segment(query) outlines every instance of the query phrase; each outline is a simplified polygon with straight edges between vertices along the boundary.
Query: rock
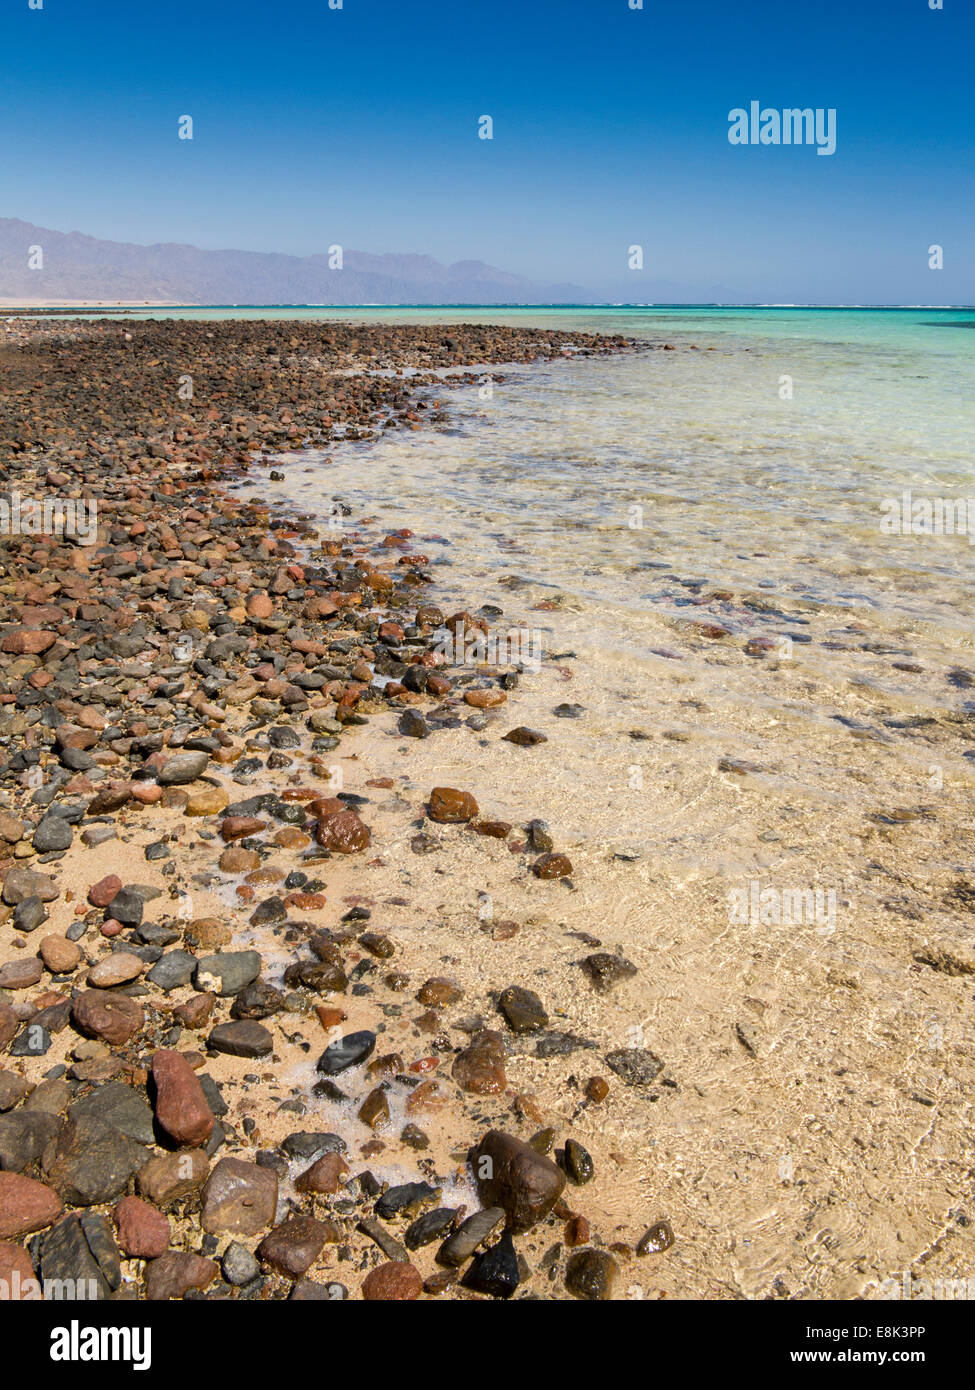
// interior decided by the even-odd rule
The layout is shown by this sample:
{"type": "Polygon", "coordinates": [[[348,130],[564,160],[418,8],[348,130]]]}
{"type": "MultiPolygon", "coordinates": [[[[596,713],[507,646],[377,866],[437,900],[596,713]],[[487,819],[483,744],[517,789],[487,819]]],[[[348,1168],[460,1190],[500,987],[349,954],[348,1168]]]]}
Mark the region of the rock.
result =
{"type": "Polygon", "coordinates": [[[82,960],[82,952],[77,943],[69,940],[65,937],[52,934],[45,937],[40,943],[39,952],[44,964],[51,973],[56,975],[67,974],[75,970],[82,960]]]}
{"type": "Polygon", "coordinates": [[[285,1006],[285,995],[259,977],[237,994],[231,1007],[231,1019],[263,1019],[281,1011],[285,1006]]]}
{"type": "Polygon", "coordinates": [[[29,898],[38,897],[44,904],[56,900],[59,895],[59,889],[52,879],[38,871],[16,865],[7,872],[3,880],[2,896],[4,903],[14,906],[29,898]]]}
{"type": "Polygon", "coordinates": [[[428,814],[430,819],[436,822],[448,824],[469,822],[478,815],[479,809],[476,801],[470,793],[446,787],[435,787],[431,792],[428,805],[428,814]]]}
{"type": "Polygon", "coordinates": [[[93,1118],[104,1122],[141,1145],[151,1145],[155,1138],[152,1112],[143,1095],[119,1080],[110,1080],[71,1105],[69,1112],[70,1119],[93,1118]]]}
{"type": "Polygon", "coordinates": [[[593,1160],[587,1150],[576,1141],[570,1138],[566,1142],[561,1165],[569,1178],[576,1185],[583,1185],[591,1180],[595,1171],[593,1160]]]}
{"type": "MultiPolygon", "coordinates": [[[[415,1250],[443,1237],[452,1227],[458,1216],[458,1209],[438,1207],[431,1211],[423,1213],[414,1220],[405,1233],[404,1243],[408,1250],[415,1250]]],[[[503,1219],[502,1212],[499,1219],[503,1219]]]]}
{"type": "Polygon", "coordinates": [[[458,1268],[469,1259],[479,1245],[489,1238],[506,1221],[506,1212],[501,1206],[485,1208],[471,1215],[446,1239],[437,1254],[438,1262],[449,1267],[458,1268]]]}
{"type": "Polygon", "coordinates": [[[466,691],[463,698],[466,704],[476,709],[494,708],[506,702],[507,696],[504,691],[496,688],[488,688],[486,689],[475,689],[466,691]]]}
{"type": "Polygon", "coordinates": [[[526,747],[534,746],[547,741],[547,736],[539,731],[531,729],[525,726],[518,726],[503,736],[504,741],[509,741],[519,746],[526,747]]]}
{"type": "Polygon", "coordinates": [[[6,1049],[17,1035],[20,1027],[20,1019],[11,1006],[0,998],[0,1052],[6,1049]]]}
{"type": "Polygon", "coordinates": [[[572,864],[566,855],[561,853],[547,853],[540,856],[531,867],[536,878],[544,880],[567,877],[573,873],[572,864]]]}
{"type": "Polygon", "coordinates": [[[190,1148],[205,1144],[210,1137],[214,1124],[214,1117],[197,1075],[184,1056],[175,1050],[160,1050],[152,1057],[151,1070],[156,1089],[155,1104],[156,1119],[168,1136],[178,1145],[190,1148]]]}
{"type": "Polygon", "coordinates": [[[463,1090],[474,1094],[485,1095],[502,1093],[506,1086],[504,1042],[500,1034],[491,1030],[482,1030],[475,1034],[467,1048],[460,1052],[454,1061],[451,1073],[454,1079],[463,1090]]]}
{"type": "Polygon", "coordinates": [[[48,814],[40,820],[33,832],[32,843],[35,850],[39,853],[61,852],[70,848],[73,838],[73,828],[64,816],[53,814],[48,814]]]}
{"type": "Polygon", "coordinates": [[[654,1053],[647,1049],[619,1049],[606,1055],[605,1059],[610,1068],[629,1086],[640,1086],[652,1084],[665,1065],[654,1053]]]}
{"type": "Polygon", "coordinates": [[[631,978],[637,974],[637,968],[628,960],[618,954],[606,952],[599,952],[590,955],[584,959],[583,965],[590,975],[597,988],[603,991],[607,991],[624,979],[631,978]]]}
{"type": "Polygon", "coordinates": [[[575,1251],[568,1259],[565,1280],[566,1288],[577,1298],[590,1301],[611,1300],[620,1268],[613,1256],[606,1251],[592,1248],[575,1251]]]}
{"type": "Polygon", "coordinates": [[[62,1203],[55,1191],[45,1184],[14,1173],[0,1172],[0,1239],[20,1239],[52,1224],[63,1211],[62,1203]]]}
{"type": "Polygon", "coordinates": [[[316,832],[316,840],[319,845],[335,853],[348,854],[363,850],[368,847],[371,841],[371,832],[354,811],[348,810],[330,812],[318,820],[316,832]]]}
{"type": "Polygon", "coordinates": [[[197,963],[194,975],[194,984],[197,990],[216,994],[225,997],[236,995],[255,980],[260,974],[262,962],[259,952],[252,950],[235,952],[223,952],[203,957],[197,963]]]}
{"type": "Polygon", "coordinates": [[[88,895],[88,900],[91,905],[100,908],[107,908],[113,899],[122,888],[122,881],[118,876],[111,874],[101,879],[89,888],[88,895]]]}
{"type": "Polygon", "coordinates": [[[5,1299],[16,1301],[33,1296],[36,1278],[34,1268],[28,1255],[20,1245],[9,1242],[0,1242],[0,1286],[5,1292],[5,1299]]]}
{"type": "Polygon", "coordinates": [[[665,1220],[661,1220],[653,1224],[641,1239],[636,1248],[637,1256],[645,1256],[649,1254],[662,1253],[672,1247],[675,1242],[675,1237],[669,1222],[665,1220]]]}
{"type": "Polygon", "coordinates": [[[395,1217],[413,1215],[438,1200],[442,1189],[425,1182],[411,1182],[390,1187],[377,1201],[375,1208],[376,1214],[385,1220],[391,1220],[395,1217]]]}
{"type": "Polygon", "coordinates": [[[122,1194],[130,1181],[145,1163],[146,1150],[113,1126],[93,1116],[80,1116],[66,1121],[56,1139],[48,1146],[43,1159],[44,1175],[67,1203],[77,1206],[89,1206],[111,1201],[122,1194]]]}
{"type": "Polygon", "coordinates": [[[238,1242],[234,1241],[229,1244],[222,1257],[221,1266],[224,1279],[233,1287],[242,1287],[253,1281],[260,1274],[260,1265],[252,1252],[238,1242]]]}
{"type": "Polygon", "coordinates": [[[0,967],[0,989],[17,990],[33,987],[42,979],[43,970],[42,962],[35,957],[26,959],[9,961],[0,967]]]}
{"type": "Polygon", "coordinates": [[[106,1220],[94,1213],[68,1215],[45,1235],[40,1244],[39,1271],[42,1281],[57,1281],[65,1298],[70,1288],[76,1300],[107,1300],[122,1281],[118,1253],[106,1220]]]}
{"type": "Polygon", "coordinates": [[[138,927],[142,923],[144,914],[144,900],[141,894],[129,887],[124,887],[112,898],[109,909],[112,919],[132,928],[138,927]]]}
{"type": "Polygon", "coordinates": [[[216,787],[206,787],[190,794],[184,809],[184,815],[194,817],[213,815],[219,814],[224,811],[229,803],[228,793],[222,788],[216,787]]]}
{"type": "Polygon", "coordinates": [[[99,989],[113,989],[137,979],[145,968],[145,963],[140,957],[126,951],[115,951],[100,960],[88,971],[87,982],[89,986],[99,989]]]}
{"type": "Polygon", "coordinates": [[[146,1268],[146,1297],[151,1301],[163,1301],[175,1298],[181,1298],[191,1289],[205,1289],[217,1275],[218,1267],[215,1262],[190,1252],[169,1250],[160,1257],[149,1262],[146,1268]]]}
{"type": "Polygon", "coordinates": [[[431,731],[425,719],[416,711],[412,709],[407,709],[400,718],[397,725],[399,733],[407,737],[418,738],[425,738],[429,736],[431,731]]]}
{"type": "Polygon", "coordinates": [[[293,1279],[301,1277],[316,1260],[326,1242],[338,1240],[338,1232],[333,1223],[320,1221],[307,1216],[299,1215],[289,1217],[269,1233],[258,1247],[257,1254],[261,1261],[275,1271],[293,1279]]]}
{"type": "Polygon", "coordinates": [[[21,1102],[31,1092],[31,1085],[22,1077],[12,1072],[6,1071],[0,1071],[0,1113],[8,1111],[21,1102]]]}
{"type": "Polygon", "coordinates": [[[11,1172],[24,1172],[39,1160],[44,1150],[59,1129],[59,1121],[56,1116],[40,1111],[21,1110],[12,1114],[0,1116],[0,1170],[11,1172]]]}
{"type": "Polygon", "coordinates": [[[215,1166],[204,1188],[202,1219],[203,1229],[214,1234],[230,1232],[237,1235],[254,1236],[267,1229],[274,1221],[278,1197],[278,1180],[274,1170],[236,1158],[223,1158],[215,1166]]]}
{"type": "Polygon", "coordinates": [[[608,1096],[610,1089],[608,1082],[600,1076],[594,1076],[588,1079],[585,1088],[585,1094],[588,1100],[593,1103],[601,1103],[608,1096]]]}
{"type": "Polygon", "coordinates": [[[153,1259],[162,1255],[169,1246],[171,1231],[169,1219],[149,1203],[135,1196],[127,1196],[118,1201],[114,1213],[120,1247],[127,1256],[140,1259],[153,1259]]]}
{"type": "Polygon", "coordinates": [[[137,1191],[152,1204],[165,1209],[195,1194],[204,1186],[209,1170],[209,1159],[200,1148],[152,1156],[140,1169],[137,1176],[137,1191]]]}
{"type": "Polygon", "coordinates": [[[13,925],[16,930],[28,933],[36,929],[49,919],[49,914],[42,900],[37,895],[25,899],[16,905],[13,915],[13,925]]]}
{"type": "Polygon", "coordinates": [[[314,1164],[298,1177],[295,1183],[295,1190],[304,1193],[330,1195],[339,1191],[343,1185],[343,1178],[349,1171],[348,1165],[339,1153],[324,1153],[314,1164]]]}
{"type": "Polygon", "coordinates": [[[418,1298],[423,1289],[423,1278],[411,1263],[399,1261],[390,1261],[376,1267],[368,1273],[362,1284],[362,1298],[367,1301],[406,1301],[418,1298]]]}
{"type": "Polygon", "coordinates": [[[440,1008],[448,1006],[458,1001],[462,996],[462,990],[455,982],[445,977],[430,977],[420,988],[415,996],[418,1002],[426,1006],[440,1008]]]}
{"type": "Polygon", "coordinates": [[[157,774],[157,780],[162,786],[181,785],[192,782],[201,776],[206,769],[210,757],[205,751],[192,751],[179,753],[167,759],[157,774]]]}
{"type": "Polygon", "coordinates": [[[74,999],[72,1006],[72,1017],[80,1032],[89,1037],[97,1038],[113,1046],[121,1046],[138,1033],[144,1025],[144,1013],[137,1001],[121,994],[98,990],[85,990],[74,999]]]}
{"type": "Polygon", "coordinates": [[[212,1030],[207,1039],[208,1045],[213,1051],[241,1057],[259,1057],[269,1055],[273,1050],[273,1039],[271,1033],[259,1023],[249,1020],[229,1022],[218,1026],[212,1030]]]}
{"type": "MultiPolygon", "coordinates": [[[[159,958],[147,973],[146,979],[167,993],[173,990],[188,985],[197,966],[197,957],[185,950],[177,949],[167,952],[159,958]]],[[[209,1006],[212,1010],[212,996],[207,995],[210,1002],[209,1006]]]]}
{"type": "Polygon", "coordinates": [[[538,1154],[528,1145],[514,1137],[491,1129],[471,1153],[471,1164],[481,1199],[485,1206],[501,1206],[505,1211],[507,1229],[516,1232],[527,1230],[550,1212],[565,1187],[565,1176],[552,1161],[538,1154]]]}
{"type": "Polygon", "coordinates": [[[510,1234],[506,1232],[493,1246],[475,1257],[461,1282],[463,1287],[498,1298],[507,1299],[513,1294],[520,1280],[518,1260],[510,1234]]]}
{"type": "Polygon", "coordinates": [[[175,1008],[174,1013],[186,1029],[197,1030],[202,1029],[210,1019],[213,1011],[215,996],[207,994],[195,994],[188,1000],[175,1008]]]}
{"type": "Polygon", "coordinates": [[[504,990],[498,1000],[498,1008],[504,1015],[509,1026],[514,1033],[521,1034],[535,1032],[548,1026],[549,1017],[538,995],[529,989],[514,985],[504,990]]]}
{"type": "Polygon", "coordinates": [[[390,1113],[384,1085],[380,1085],[371,1090],[357,1112],[359,1120],[373,1130],[385,1128],[390,1122],[390,1113]]]}
{"type": "Polygon", "coordinates": [[[376,1043],[376,1035],[370,1031],[364,1030],[345,1036],[325,1049],[317,1062],[317,1072],[327,1076],[334,1075],[363,1062],[372,1054],[376,1043]]]}

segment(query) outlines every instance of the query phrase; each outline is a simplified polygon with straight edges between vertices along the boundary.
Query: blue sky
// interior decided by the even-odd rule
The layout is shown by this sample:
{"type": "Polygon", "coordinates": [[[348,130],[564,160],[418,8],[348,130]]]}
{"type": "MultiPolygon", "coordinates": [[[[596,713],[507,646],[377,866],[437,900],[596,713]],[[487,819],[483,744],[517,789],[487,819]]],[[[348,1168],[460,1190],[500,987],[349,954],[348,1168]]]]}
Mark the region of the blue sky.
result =
{"type": "Polygon", "coordinates": [[[826,302],[975,302],[975,9],[969,0],[947,0],[938,12],[925,0],[696,0],[648,0],[635,12],[622,0],[350,0],[333,12],[324,0],[195,0],[190,4],[127,0],[46,0],[37,12],[24,0],[6,0],[0,17],[0,215],[116,240],[311,253],[336,242],[357,250],[428,253],[443,261],[478,258],[539,279],[570,281],[626,298],[722,298],[826,302]],[[808,147],[735,147],[728,143],[728,112],[754,100],[766,107],[831,107],[837,110],[837,152],[824,158],[808,147]],[[630,244],[644,246],[644,272],[626,269],[630,244]],[[943,245],[945,270],[928,270],[927,248],[943,245]],[[494,140],[477,139],[477,117],[493,116],[494,140]],[[193,116],[194,140],[177,140],[178,117],[193,116]]]}

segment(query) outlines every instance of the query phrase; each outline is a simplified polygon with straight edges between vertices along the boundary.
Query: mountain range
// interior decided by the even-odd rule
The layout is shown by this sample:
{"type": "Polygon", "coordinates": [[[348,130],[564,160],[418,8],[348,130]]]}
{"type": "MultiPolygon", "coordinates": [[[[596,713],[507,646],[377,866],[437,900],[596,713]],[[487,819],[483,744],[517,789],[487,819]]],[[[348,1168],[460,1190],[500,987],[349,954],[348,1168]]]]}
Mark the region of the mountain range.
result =
{"type": "Polygon", "coordinates": [[[76,232],[64,233],[13,218],[0,218],[0,300],[30,302],[109,301],[212,305],[501,304],[578,303],[604,299],[577,285],[538,283],[478,261],[461,261],[448,265],[419,254],[372,254],[343,248],[340,268],[331,268],[329,251],[308,256],[233,250],[205,250],[178,242],[143,245],[103,240],[76,232]]]}

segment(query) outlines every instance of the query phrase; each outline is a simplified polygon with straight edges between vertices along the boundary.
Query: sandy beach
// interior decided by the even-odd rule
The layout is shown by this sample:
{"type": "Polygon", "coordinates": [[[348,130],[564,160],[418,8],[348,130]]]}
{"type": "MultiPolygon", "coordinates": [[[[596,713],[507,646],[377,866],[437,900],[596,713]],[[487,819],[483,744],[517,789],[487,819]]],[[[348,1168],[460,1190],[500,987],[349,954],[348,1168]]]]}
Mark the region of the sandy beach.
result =
{"type": "Polygon", "coordinates": [[[431,492],[429,525],[349,505],[339,479],[369,493],[369,440],[452,441],[458,393],[492,381],[666,346],[555,329],[287,323],[37,323],[6,326],[0,445],[7,493],[98,498],[96,545],[25,533],[3,538],[0,835],[4,844],[0,971],[0,1278],[93,1279],[102,1298],[880,1299],[893,1279],[964,1280],[970,1267],[971,940],[969,716],[944,694],[968,687],[933,639],[778,601],[773,620],[802,613],[795,648],[775,639],[753,594],[703,579],[681,617],[612,615],[618,641],[651,653],[639,670],[590,651],[601,602],[560,598],[556,564],[548,588],[470,563],[460,534],[452,550],[431,492]],[[850,678],[837,649],[911,687],[850,678]],[[487,639],[539,633],[539,642],[496,652],[487,639]]]}

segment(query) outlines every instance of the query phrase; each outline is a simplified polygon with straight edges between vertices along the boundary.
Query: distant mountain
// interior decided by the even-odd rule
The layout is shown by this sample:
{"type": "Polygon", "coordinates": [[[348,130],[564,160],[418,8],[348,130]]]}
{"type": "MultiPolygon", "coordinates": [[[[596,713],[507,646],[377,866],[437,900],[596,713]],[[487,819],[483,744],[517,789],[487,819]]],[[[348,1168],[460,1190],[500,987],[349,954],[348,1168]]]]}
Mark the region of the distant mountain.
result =
{"type": "Polygon", "coordinates": [[[15,219],[0,217],[0,300],[49,301],[96,300],[230,305],[329,304],[432,304],[565,303],[593,301],[592,293],[576,285],[537,283],[478,261],[463,261],[447,266],[423,255],[371,254],[343,248],[342,269],[330,268],[328,252],[307,257],[231,250],[208,251],[174,242],[147,246],[96,239],[77,232],[63,233],[15,219]],[[41,247],[42,267],[30,269],[32,247],[41,247]]]}

